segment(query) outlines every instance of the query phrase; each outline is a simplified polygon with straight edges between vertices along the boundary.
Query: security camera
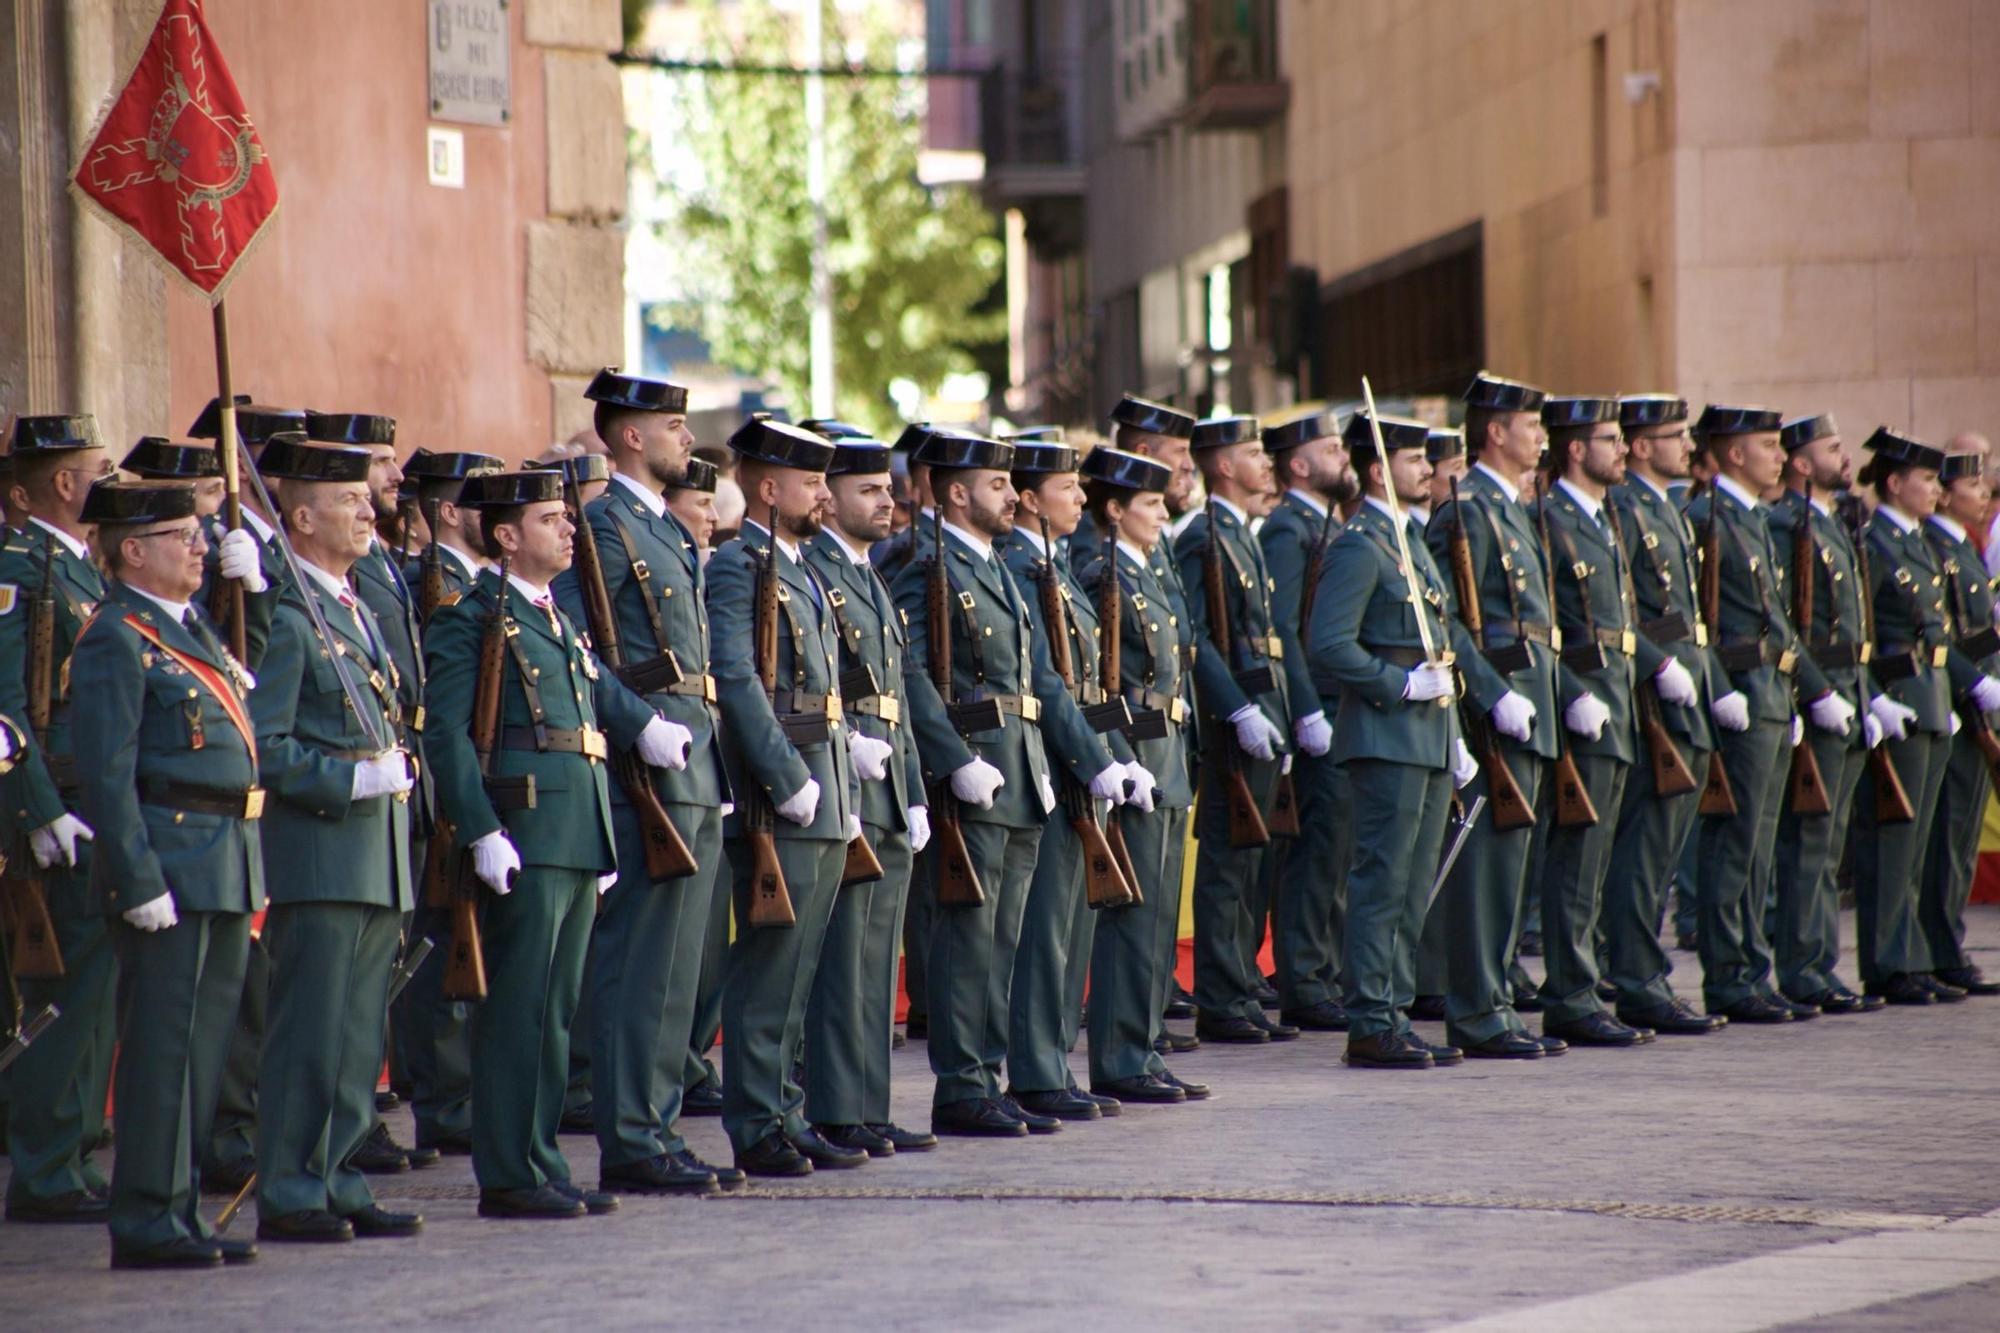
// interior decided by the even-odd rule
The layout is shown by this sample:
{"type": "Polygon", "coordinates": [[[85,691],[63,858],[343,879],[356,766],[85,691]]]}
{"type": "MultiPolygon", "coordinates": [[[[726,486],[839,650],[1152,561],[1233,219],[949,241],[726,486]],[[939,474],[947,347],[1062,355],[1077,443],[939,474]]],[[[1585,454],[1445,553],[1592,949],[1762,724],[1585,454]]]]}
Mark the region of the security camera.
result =
{"type": "Polygon", "coordinates": [[[1655,70],[1627,72],[1623,77],[1624,93],[1628,103],[1635,106],[1641,103],[1650,94],[1658,91],[1662,85],[1661,74],[1655,70]]]}

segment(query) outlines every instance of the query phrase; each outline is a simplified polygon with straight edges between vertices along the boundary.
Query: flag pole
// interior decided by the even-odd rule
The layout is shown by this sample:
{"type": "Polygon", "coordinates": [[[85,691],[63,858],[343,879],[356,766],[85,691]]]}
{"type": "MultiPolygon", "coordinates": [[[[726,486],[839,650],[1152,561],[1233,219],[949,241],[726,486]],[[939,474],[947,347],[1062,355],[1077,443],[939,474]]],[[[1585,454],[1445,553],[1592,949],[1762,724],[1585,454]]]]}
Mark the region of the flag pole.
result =
{"type": "MultiPolygon", "coordinates": [[[[219,300],[211,307],[218,385],[219,421],[218,444],[222,457],[225,492],[223,515],[225,531],[234,532],[243,526],[241,507],[239,449],[225,302],[219,300]]],[[[227,589],[230,647],[238,662],[248,662],[243,583],[239,580],[227,580],[227,589]]]]}

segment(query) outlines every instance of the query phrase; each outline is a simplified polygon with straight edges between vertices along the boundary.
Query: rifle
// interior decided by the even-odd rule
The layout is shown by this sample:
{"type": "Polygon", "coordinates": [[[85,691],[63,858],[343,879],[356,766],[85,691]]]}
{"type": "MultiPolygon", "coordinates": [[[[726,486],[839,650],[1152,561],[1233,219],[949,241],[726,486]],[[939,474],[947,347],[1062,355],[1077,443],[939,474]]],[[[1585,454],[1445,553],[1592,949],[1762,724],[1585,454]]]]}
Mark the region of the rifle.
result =
{"type": "MultiPolygon", "coordinates": [[[[1793,624],[1803,644],[1810,644],[1813,620],[1816,544],[1812,529],[1812,512],[1809,498],[1802,508],[1793,541],[1792,560],[1794,583],[1792,605],[1793,624]]],[[[1802,816],[1818,816],[1830,813],[1831,805],[1810,739],[1802,736],[1800,744],[1793,749],[1788,786],[1790,812],[1802,816]]]]}
{"type": "MultiPolygon", "coordinates": [[[[791,926],[797,919],[775,843],[775,810],[768,794],[755,782],[745,784],[748,789],[742,815],[742,825],[752,862],[749,921],[752,926],[791,926]]],[[[767,512],[768,545],[757,567],[753,596],[753,665],[766,696],[775,702],[777,641],[778,576],[775,565],[777,550],[775,501],[767,512]]]]}
{"type": "MultiPolygon", "coordinates": [[[[1558,750],[1554,763],[1554,777],[1556,789],[1556,823],[1558,827],[1587,827],[1598,823],[1599,816],[1583,782],[1562,722],[1558,719],[1554,728],[1558,750]]],[[[1548,578],[1548,597],[1553,620],[1557,604],[1555,577],[1556,554],[1550,538],[1546,515],[1547,498],[1545,487],[1536,500],[1535,512],[1548,578]]],[[[1589,590],[1579,581],[1579,597],[1588,606],[1589,590]]]]}
{"type": "MultiPolygon", "coordinates": [[[[611,769],[638,821],[644,848],[645,867],[648,878],[656,882],[692,875],[699,867],[661,802],[645,765],[633,750],[622,750],[614,758],[611,769]]],[[[573,564],[594,648],[602,661],[617,675],[624,665],[624,657],[593,531],[585,515],[575,471],[564,469],[564,495],[569,517],[575,529],[573,564]]]]}
{"type": "MultiPolygon", "coordinates": [[[[929,794],[936,857],[934,870],[938,904],[980,906],[985,900],[984,891],[963,836],[958,802],[951,790],[948,774],[933,782],[929,794]]],[[[926,577],[926,626],[928,665],[933,684],[956,724],[960,715],[953,702],[951,609],[952,601],[944,552],[941,501],[933,510],[934,542],[926,577]]],[[[914,553],[917,537],[913,523],[911,548],[914,553]]]]}
{"type": "Polygon", "coordinates": [[[431,537],[420,557],[421,568],[418,607],[420,626],[427,627],[438,606],[442,604],[445,596],[445,582],[439,533],[441,520],[441,502],[437,500],[423,501],[423,509],[431,537]]]}
{"type": "MultiPolygon", "coordinates": [[[[66,976],[65,964],[49,910],[45,887],[26,844],[21,847],[12,861],[15,871],[8,875],[5,901],[13,977],[22,980],[56,980],[66,976]]],[[[28,665],[27,674],[28,720],[38,748],[46,754],[53,698],[54,614],[53,570],[55,538],[45,532],[41,586],[29,609],[28,665]]]]}
{"type": "MultiPolygon", "coordinates": [[[[1320,573],[1333,533],[1332,501],[1329,497],[1327,514],[1323,518],[1319,536],[1306,564],[1300,595],[1298,638],[1302,650],[1308,634],[1320,573]]],[[[1281,769],[1275,790],[1269,828],[1274,836],[1295,837],[1301,833],[1299,807],[1292,775],[1281,769]]]]}
{"type": "MultiPolygon", "coordinates": [[[[1664,725],[1658,698],[1646,688],[1646,681],[1635,685],[1634,696],[1641,737],[1646,747],[1655,793],[1662,797],[1682,795],[1695,790],[1697,785],[1678,748],[1664,725]]],[[[1638,614],[1639,605],[1629,557],[1622,544],[1616,517],[1607,511],[1613,542],[1618,548],[1624,568],[1626,596],[1634,615],[1638,614]]],[[[1672,614],[1672,606],[1667,606],[1664,613],[1672,614]]]]}
{"type": "MultiPolygon", "coordinates": [[[[1096,602],[1100,638],[1099,667],[1100,685],[1107,700],[1122,700],[1122,588],[1118,576],[1116,560],[1116,528],[1107,521],[1105,527],[1102,574],[1096,602]]],[[[1131,906],[1144,902],[1141,884],[1122,832],[1122,815],[1114,808],[1106,816],[1104,830],[1107,843],[1131,894],[1131,906]]],[[[1127,726],[1128,738],[1140,739],[1138,720],[1127,726]]]]}
{"type": "MultiPolygon", "coordinates": [[[[1896,769],[1885,740],[1869,751],[1868,758],[1875,799],[1874,816],[1877,824],[1913,823],[1915,819],[1914,807],[1896,769]]],[[[1873,644],[1875,640],[1872,581],[1862,520],[1863,509],[1860,500],[1850,494],[1840,501],[1844,520],[1848,523],[1855,549],[1864,628],[1863,642],[1873,644]]],[[[1873,702],[1867,693],[1867,675],[1861,675],[1864,709],[1873,702]]]]}
{"type": "MultiPolygon", "coordinates": [[[[1061,778],[1061,801],[1066,817],[1082,848],[1087,905],[1091,910],[1131,905],[1136,896],[1124,876],[1096,815],[1094,799],[1066,772],[1061,778]]],[[[1071,624],[1061,587],[1046,515],[1039,517],[1045,554],[1037,572],[1038,594],[1052,662],[1066,689],[1074,695],[1077,687],[1076,666],[1070,651],[1071,624]]]]}
{"type": "MultiPolygon", "coordinates": [[[[1272,837],[1244,774],[1238,740],[1230,735],[1216,747],[1227,810],[1229,844],[1234,849],[1267,845],[1272,837]]],[[[1222,542],[1211,493],[1206,497],[1205,509],[1208,525],[1203,571],[1208,626],[1211,643],[1227,668],[1234,660],[1223,565],[1222,542]]]]}
{"type": "MultiPolygon", "coordinates": [[[[1469,705],[1462,710],[1462,719],[1479,753],[1493,810],[1492,825],[1497,832],[1531,826],[1535,822],[1533,810],[1510,768],[1497,735],[1489,720],[1469,705]]],[[[1483,645],[1483,611],[1461,507],[1457,479],[1451,479],[1452,523],[1448,538],[1448,555],[1461,619],[1476,644],[1483,645]]]]}
{"type": "MultiPolygon", "coordinates": [[[[1720,593],[1721,555],[1718,522],[1719,491],[1711,485],[1709,493],[1709,513],[1704,525],[1699,556],[1699,612],[1711,636],[1718,636],[1720,631],[1720,593]]],[[[1705,784],[1698,806],[1699,815],[1726,818],[1734,818],[1738,811],[1719,746],[1711,756],[1705,784]]]]}

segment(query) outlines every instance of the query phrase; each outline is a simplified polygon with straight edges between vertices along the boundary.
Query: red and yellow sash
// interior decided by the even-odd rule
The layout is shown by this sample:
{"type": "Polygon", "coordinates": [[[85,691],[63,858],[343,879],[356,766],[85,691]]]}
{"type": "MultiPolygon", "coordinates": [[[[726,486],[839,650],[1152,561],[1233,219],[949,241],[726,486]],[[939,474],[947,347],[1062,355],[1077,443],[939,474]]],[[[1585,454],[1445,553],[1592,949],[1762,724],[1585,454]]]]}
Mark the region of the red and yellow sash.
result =
{"type": "Polygon", "coordinates": [[[127,613],[123,622],[156,648],[186,669],[214,695],[244,740],[254,765],[257,752],[253,726],[233,683],[216,668],[167,644],[157,629],[137,615],[127,613]]]}

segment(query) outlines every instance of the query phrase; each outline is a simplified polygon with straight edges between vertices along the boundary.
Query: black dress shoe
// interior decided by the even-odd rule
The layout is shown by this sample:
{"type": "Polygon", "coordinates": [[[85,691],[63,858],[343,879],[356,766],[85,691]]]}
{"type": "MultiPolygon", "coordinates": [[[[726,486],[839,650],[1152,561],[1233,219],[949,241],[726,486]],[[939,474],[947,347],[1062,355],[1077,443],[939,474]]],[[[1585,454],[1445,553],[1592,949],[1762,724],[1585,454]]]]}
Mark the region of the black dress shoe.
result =
{"type": "Polygon", "coordinates": [[[1767,1002],[1788,1009],[1792,1012],[1795,1021],[1806,1021],[1818,1018],[1821,1013],[1820,1005],[1794,1001],[1779,993],[1771,993],[1764,996],[1767,1002]]]}
{"type": "Polygon", "coordinates": [[[1966,991],[1969,995],[1984,996],[2000,995],[2000,982],[1985,978],[1980,968],[1972,966],[1942,969],[1933,974],[1939,980],[1948,985],[1966,991]]]}
{"type": "Polygon", "coordinates": [[[110,1210],[108,1200],[83,1189],[41,1199],[10,1200],[5,1207],[6,1221],[36,1224],[104,1224],[110,1210]]]}
{"type": "Polygon", "coordinates": [[[905,1034],[902,1030],[892,1029],[891,1046],[893,1051],[903,1049],[907,1046],[907,1039],[905,1034]]]}
{"type": "Polygon", "coordinates": [[[265,1217],[260,1214],[257,1234],[260,1240],[296,1243],[340,1243],[355,1239],[355,1229],[346,1219],[323,1209],[311,1209],[265,1217]]]}
{"type": "Polygon", "coordinates": [[[928,1032],[927,1014],[912,1009],[907,1015],[904,1026],[909,1040],[927,1040],[928,1032]]]}
{"type": "Polygon", "coordinates": [[[1431,1069],[1435,1064],[1429,1049],[1402,1034],[1390,1032],[1357,1037],[1350,1033],[1343,1059],[1349,1065],[1355,1067],[1391,1069],[1431,1069]]]}
{"type": "Polygon", "coordinates": [[[1318,1001],[1310,1005],[1280,1011],[1280,1019],[1285,1023],[1303,1030],[1316,1031],[1346,1031],[1350,1022],[1343,1007],[1331,999],[1318,1001]]]}
{"type": "Polygon", "coordinates": [[[423,1219],[420,1214],[386,1211],[375,1203],[346,1217],[356,1237],[407,1237],[416,1235],[423,1229],[423,1219]]]}
{"type": "Polygon", "coordinates": [[[1723,1008],[1720,1013],[1732,1023],[1768,1024],[1794,1021],[1794,1014],[1790,1006],[1777,1006],[1761,995],[1749,995],[1723,1008]]]}
{"type": "Polygon", "coordinates": [[[559,1122],[559,1133],[567,1135],[595,1135],[594,1114],[592,1105],[586,1104],[563,1112],[559,1122]]]}
{"type": "Polygon", "coordinates": [[[214,1166],[204,1165],[201,1172],[201,1191],[206,1194],[233,1196],[241,1191],[255,1174],[256,1170],[254,1159],[246,1155],[214,1166]]]}
{"type": "Polygon", "coordinates": [[[1164,1030],[1165,1049],[1160,1053],[1165,1054],[1184,1054],[1199,1050],[1201,1045],[1201,1038],[1192,1032],[1179,1032],[1171,1030],[1164,1030]]]}
{"type": "Polygon", "coordinates": [[[393,1174],[410,1170],[411,1164],[408,1153],[393,1141],[386,1124],[378,1121],[367,1137],[348,1159],[348,1165],[364,1174],[393,1174]]]}
{"type": "Polygon", "coordinates": [[[1833,1014],[1876,1012],[1886,1008],[1886,1002],[1881,996],[1859,995],[1842,986],[1836,986],[1821,993],[1817,998],[1822,1012],[1833,1014]]]}
{"type": "Polygon", "coordinates": [[[860,1124],[844,1125],[825,1124],[812,1127],[821,1139],[840,1148],[861,1152],[870,1157],[889,1157],[895,1154],[896,1149],[891,1141],[860,1124]]]}
{"type": "Polygon", "coordinates": [[[994,1100],[987,1098],[971,1098],[934,1107],[932,1113],[932,1131],[941,1136],[989,1137],[1024,1137],[1030,1132],[1026,1123],[1012,1115],[994,1100]]]}
{"type": "Polygon", "coordinates": [[[402,1099],[396,1091],[390,1089],[375,1092],[374,1097],[374,1104],[376,1112],[380,1114],[394,1109],[402,1104],[402,1099]]]}
{"type": "Polygon", "coordinates": [[[415,1164],[415,1151],[429,1151],[441,1155],[469,1155],[473,1149],[469,1131],[446,1130],[427,1137],[420,1133],[417,1138],[417,1148],[412,1154],[412,1163],[415,1164]]]}
{"type": "Polygon", "coordinates": [[[1247,1018],[1234,1015],[1212,1018],[1204,1014],[1196,1019],[1196,1034],[1201,1040],[1235,1044],[1260,1044],[1272,1041],[1272,1034],[1264,1027],[1247,1018]]]}
{"type": "Polygon", "coordinates": [[[1101,1119],[1103,1113],[1094,1100],[1074,1094],[1066,1088],[1058,1091],[1037,1091],[1009,1092],[1010,1112],[1015,1105],[1037,1116],[1063,1121],[1071,1120],[1084,1121],[1101,1119]]]}
{"type": "Polygon", "coordinates": [[[996,1102],[1003,1112],[1021,1121],[1032,1135],[1044,1135],[1058,1133],[1062,1127],[1062,1119],[1026,1108],[1011,1095],[1002,1095],[996,1102]]]}
{"type": "Polygon", "coordinates": [[[1511,998],[1511,1007],[1518,1013],[1539,1013],[1544,1011],[1545,1004],[1538,992],[1531,989],[1513,991],[1511,998]]]}
{"type": "Polygon", "coordinates": [[[1903,1006],[1923,1006],[1938,1003],[1938,997],[1928,988],[1920,984],[1912,974],[1895,974],[1883,983],[1868,983],[1865,988],[1866,994],[1884,999],[1887,1004],[1903,1006]]]}
{"type": "Polygon", "coordinates": [[[1481,1042],[1466,1044],[1462,1051],[1465,1057],[1480,1059],[1503,1059],[1522,1060],[1543,1058],[1544,1051],[1540,1040],[1527,1033],[1506,1030],[1481,1042]]]}
{"type": "Polygon", "coordinates": [[[223,1254],[215,1243],[199,1241],[189,1237],[180,1237],[157,1246],[125,1250],[113,1247],[110,1263],[113,1269],[178,1269],[220,1267],[224,1261],[223,1254]]]}
{"type": "Polygon", "coordinates": [[[258,1248],[254,1242],[217,1235],[209,1242],[220,1252],[223,1262],[230,1265],[241,1265],[255,1262],[258,1256],[258,1248]]]}
{"type": "Polygon", "coordinates": [[[517,1189],[485,1189],[481,1191],[478,1212],[481,1217],[508,1219],[566,1219],[583,1217],[587,1211],[583,1200],[551,1185],[538,1187],[517,1189]]]}
{"type": "Polygon", "coordinates": [[[870,1157],[865,1149],[844,1147],[828,1141],[811,1127],[797,1134],[788,1137],[792,1147],[810,1161],[815,1169],[850,1169],[865,1165],[870,1157]]]}
{"type": "Polygon", "coordinates": [[[1182,1091],[1188,1101],[1207,1100],[1212,1094],[1207,1084],[1181,1078],[1170,1069],[1166,1069],[1157,1078],[1182,1091]]]}
{"type": "Polygon", "coordinates": [[[684,1089],[681,1107],[681,1116],[721,1116],[723,1103],[722,1087],[712,1081],[705,1080],[698,1085],[684,1089]]]}
{"type": "Polygon", "coordinates": [[[1272,1041],[1287,1041],[1296,1040],[1300,1035],[1300,1028],[1272,1019],[1265,1013],[1260,1010],[1250,1014],[1250,1021],[1263,1029],[1269,1036],[1272,1041]]]}
{"type": "Polygon", "coordinates": [[[680,1151],[666,1154],[672,1160],[684,1168],[693,1171],[706,1171],[714,1176],[722,1192],[732,1192],[744,1188],[747,1184],[747,1175],[733,1166],[722,1166],[702,1160],[691,1151],[684,1148],[680,1151]]]}
{"type": "Polygon", "coordinates": [[[812,1161],[797,1149],[781,1131],[773,1131],[748,1149],[737,1152],[734,1164],[748,1176],[785,1178],[810,1175],[814,1168],[812,1161]]]}
{"type": "Polygon", "coordinates": [[[1147,1104],[1169,1104],[1186,1102],[1187,1096],[1183,1090],[1150,1074],[1142,1074],[1134,1077],[1093,1084],[1093,1090],[1116,1096],[1120,1101],[1147,1104]]]}
{"type": "Polygon", "coordinates": [[[1276,988],[1267,981],[1260,981],[1250,986],[1250,995],[1262,1008],[1270,1010],[1278,1009],[1281,1004],[1281,998],[1276,988]]]}
{"type": "Polygon", "coordinates": [[[1463,1050],[1455,1045],[1430,1043],[1418,1038],[1412,1038],[1421,1046],[1428,1050],[1432,1057],[1434,1066],[1448,1066],[1462,1064],[1466,1058],[1463,1050]]]}
{"type": "Polygon", "coordinates": [[[1165,1007],[1164,1016],[1169,1019],[1182,1020],[1197,1017],[1197,1010],[1191,995],[1176,984],[1165,1007]]]}
{"type": "Polygon", "coordinates": [[[1542,937],[1539,931],[1523,931],[1519,936],[1517,953],[1523,957],[1538,957],[1543,955],[1543,946],[1542,937]]]}
{"type": "Polygon", "coordinates": [[[1628,1026],[1601,1010],[1579,1019],[1558,1023],[1545,1023],[1545,1031],[1564,1040],[1572,1046],[1613,1047],[1629,1047],[1650,1042],[1654,1034],[1648,1028],[1628,1026]]]}
{"type": "Polygon", "coordinates": [[[1615,1003],[1618,997],[1617,987],[1611,981],[1600,979],[1595,985],[1595,992],[1600,1001],[1608,1004],[1615,1003]]]}
{"type": "Polygon", "coordinates": [[[1968,997],[1968,991],[1942,981],[1930,974],[1914,974],[1916,981],[1934,994],[1941,1003],[1951,1003],[1963,1001],[1968,997]]]}
{"type": "Polygon", "coordinates": [[[687,1166],[667,1155],[658,1155],[648,1159],[601,1166],[599,1189],[608,1193],[629,1193],[647,1195],[706,1195],[717,1192],[719,1185],[714,1175],[706,1170],[687,1166]]]}
{"type": "Polygon", "coordinates": [[[1556,1057],[1566,1054],[1569,1049],[1568,1043],[1560,1038],[1545,1033],[1535,1037],[1541,1044],[1545,1057],[1556,1057]]]}
{"type": "MultiPolygon", "coordinates": [[[[1432,995],[1420,995],[1415,997],[1408,1011],[1408,1017],[1413,1021],[1444,1021],[1447,1017],[1447,1003],[1445,997],[1432,995]]],[[[1343,1028],[1345,1025],[1346,1017],[1343,1009],[1342,1014],[1343,1028]]],[[[1289,1021],[1291,1015],[1286,1015],[1289,1021]]]]}
{"type": "Polygon", "coordinates": [[[891,1143],[898,1153],[925,1152],[933,1150],[938,1146],[937,1136],[931,1133],[906,1129],[891,1122],[882,1122],[867,1125],[872,1132],[891,1143]]]}
{"type": "Polygon", "coordinates": [[[1643,1009],[1622,1007],[1616,1014],[1620,1021],[1633,1027],[1646,1027],[1667,1035],[1703,1035],[1720,1030],[1724,1025],[1718,1018],[1696,1012],[1686,1000],[1676,997],[1670,1001],[1643,1009]]]}
{"type": "Polygon", "coordinates": [[[1117,1098],[1085,1091],[1073,1081],[1068,1088],[1069,1095],[1093,1102],[1097,1106],[1101,1116],[1105,1118],[1115,1118],[1122,1113],[1122,1104],[1117,1098]]]}
{"type": "Polygon", "coordinates": [[[411,1169],[422,1169],[438,1165],[442,1159],[442,1151],[434,1147],[420,1145],[407,1150],[405,1154],[411,1169]]]}
{"type": "Polygon", "coordinates": [[[585,1190],[568,1180],[551,1182],[550,1187],[570,1199],[583,1205],[585,1212],[590,1215],[602,1215],[619,1211],[621,1204],[616,1194],[600,1190],[585,1190]]]}

